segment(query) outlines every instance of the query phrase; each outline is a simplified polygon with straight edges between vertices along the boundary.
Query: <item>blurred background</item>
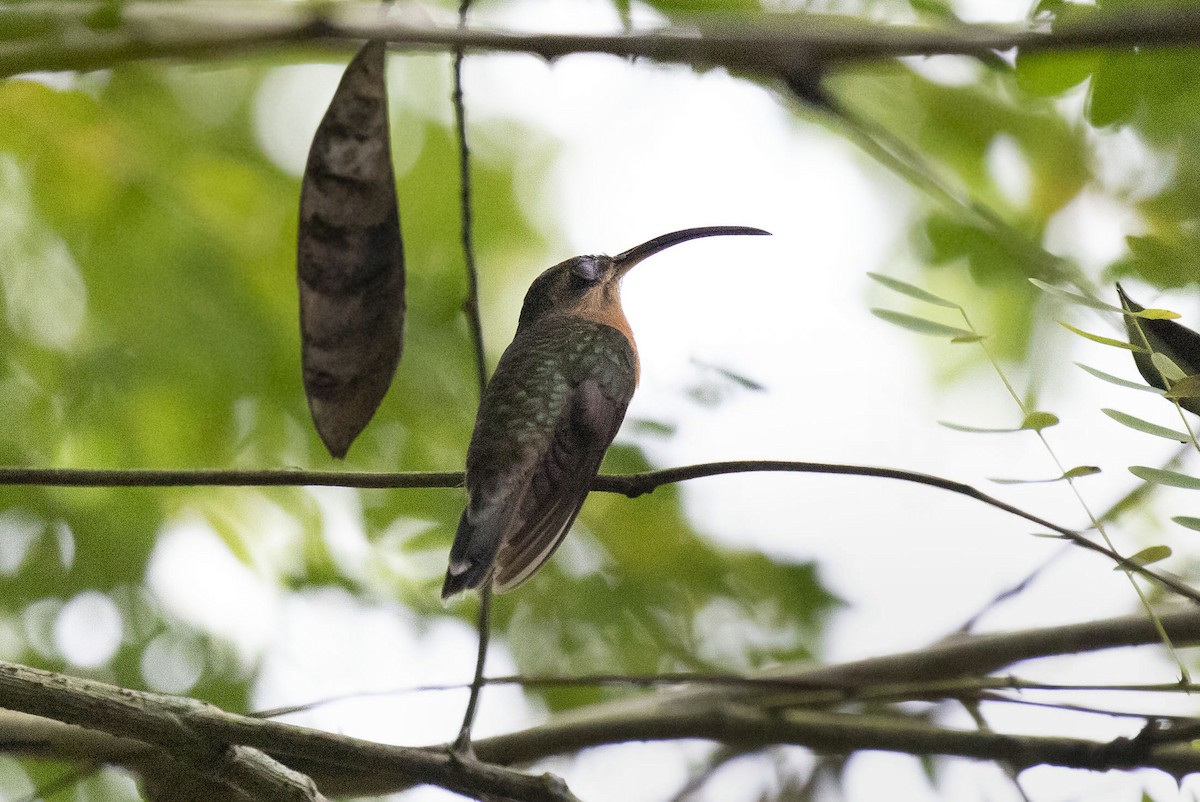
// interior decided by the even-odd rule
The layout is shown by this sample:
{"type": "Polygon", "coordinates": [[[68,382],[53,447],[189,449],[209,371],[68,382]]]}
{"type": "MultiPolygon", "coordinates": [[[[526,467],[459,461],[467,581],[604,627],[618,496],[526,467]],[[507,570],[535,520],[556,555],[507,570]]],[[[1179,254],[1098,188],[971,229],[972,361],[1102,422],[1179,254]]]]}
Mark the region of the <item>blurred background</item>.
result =
{"type": "MultiPolygon", "coordinates": [[[[628,275],[623,299],[642,354],[642,383],[603,470],[612,474],[724,459],[777,459],[869,464],[921,471],[969,483],[1067,527],[1087,528],[1090,517],[1065,482],[996,485],[991,479],[1053,479],[1077,464],[1102,468],[1077,486],[1096,515],[1139,485],[1126,466],[1165,464],[1179,446],[1118,425],[1102,407],[1181,428],[1169,403],[1095,379],[1074,362],[1137,381],[1130,355],[1071,335],[1057,320],[1110,337],[1122,336],[1119,317],[1061,303],[1028,283],[1029,276],[1093,291],[1114,304],[1116,278],[1142,305],[1168,307],[1199,326],[1200,67],[1186,50],[975,59],[946,56],[844,66],[824,86],[851,120],[803,104],[779,80],[596,56],[469,55],[464,70],[487,358],[493,364],[511,337],[526,286],[543,269],[576,253],[614,253],[675,228],[728,224],[765,227],[774,237],[705,239],[666,251],[628,275]],[[960,316],[887,290],[868,271],[914,283],[962,305],[1023,402],[1062,419],[1045,433],[1061,466],[1032,432],[974,435],[938,423],[1016,429],[1024,416],[980,347],[904,331],[870,314],[878,306],[963,326],[960,316]],[[878,143],[917,159],[915,174],[878,157],[878,143]],[[944,186],[976,207],[949,203],[929,187],[944,186]]],[[[84,74],[32,74],[0,82],[0,407],[0,463],[22,466],[112,468],[336,468],[311,427],[300,378],[294,259],[299,183],[310,141],[351,53],[311,47],[193,63],[145,62],[84,74]]],[[[457,732],[466,691],[406,693],[414,685],[470,681],[475,649],[475,598],[440,604],[437,592],[464,495],[462,490],[0,488],[0,658],[136,687],[199,697],[239,712],[341,697],[286,720],[394,744],[445,743],[457,732]]],[[[497,599],[490,675],[740,671],[811,658],[829,662],[917,648],[950,634],[985,607],[978,632],[1096,619],[1140,609],[1126,578],[1103,559],[1039,537],[1025,521],[930,487],[851,477],[750,474],[698,480],[635,499],[595,493],[562,549],[528,586],[497,599]],[[1023,593],[991,608],[988,602],[1045,565],[1023,593]]],[[[392,136],[408,274],[406,350],[390,394],[343,464],[352,471],[459,471],[478,403],[464,297],[449,55],[393,53],[388,62],[392,136]]],[[[720,768],[691,799],[1021,799],[1015,785],[995,765],[867,752],[839,762],[790,747],[748,755],[720,768]]],[[[688,12],[834,12],[879,22],[1020,22],[1083,12],[1060,2],[753,2],[480,0],[472,24],[525,31],[608,32],[686,21],[688,12]]],[[[707,743],[608,746],[546,763],[583,799],[670,800],[714,751],[707,743]]],[[[1187,492],[1158,489],[1109,528],[1121,553],[1169,544],[1168,571],[1196,576],[1195,535],[1169,518],[1200,513],[1187,492]]],[[[1155,772],[1097,774],[1039,767],[1021,775],[1029,799],[1058,801],[1196,798],[1155,772]]],[[[503,733],[626,690],[530,691],[486,689],[476,735],[503,733]]],[[[1022,674],[1044,680],[1172,682],[1178,671],[1159,649],[1049,661],[1022,674]]],[[[1136,734],[1138,720],[985,707],[993,728],[1104,738],[1136,734]]],[[[18,799],[63,771],[58,766],[0,758],[0,798],[18,799]]],[[[137,799],[131,778],[106,769],[50,799],[137,799]]],[[[397,18],[454,24],[449,5],[396,3],[397,18]]],[[[449,800],[446,791],[413,789],[398,800],[449,800]]],[[[974,727],[968,714],[948,704],[938,719],[974,727]]],[[[1190,713],[1195,705],[1172,696],[1163,709],[1190,713]]]]}

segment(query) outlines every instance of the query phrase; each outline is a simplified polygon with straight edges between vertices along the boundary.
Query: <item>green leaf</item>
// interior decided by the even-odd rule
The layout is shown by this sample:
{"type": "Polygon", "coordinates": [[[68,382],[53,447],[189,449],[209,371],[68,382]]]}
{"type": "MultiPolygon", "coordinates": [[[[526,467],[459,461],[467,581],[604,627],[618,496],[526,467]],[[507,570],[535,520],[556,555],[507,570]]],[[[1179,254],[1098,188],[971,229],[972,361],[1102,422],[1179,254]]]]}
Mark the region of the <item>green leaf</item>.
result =
{"type": "Polygon", "coordinates": [[[939,323],[922,318],[886,309],[872,308],[871,312],[877,317],[906,329],[925,335],[956,338],[976,336],[974,332],[939,323]]]}
{"type": "Polygon", "coordinates": [[[1170,383],[1178,381],[1184,378],[1186,374],[1169,356],[1159,351],[1154,351],[1150,356],[1153,365],[1159,371],[1160,375],[1170,383]]]}
{"type": "Polygon", "coordinates": [[[1096,466],[1081,465],[1071,468],[1059,477],[1040,479],[991,478],[988,480],[998,484],[1006,485],[1029,484],[1040,484],[1057,482],[1100,473],[1101,469],[1096,466]]]}
{"type": "Polygon", "coordinates": [[[1200,490],[1200,478],[1191,476],[1174,471],[1143,466],[1131,466],[1128,470],[1137,477],[1149,482],[1156,484],[1187,489],[1200,490]]]}
{"type": "Polygon", "coordinates": [[[1180,318],[1181,314],[1165,309],[1143,309],[1132,311],[1105,302],[1093,297],[1086,296],[1057,287],[1035,278],[1028,278],[1030,283],[1049,294],[1075,304],[1104,311],[1116,312],[1140,318],[1159,320],[1180,318]]]}
{"type": "MultiPolygon", "coordinates": [[[[1131,562],[1144,566],[1163,560],[1171,556],[1172,550],[1167,545],[1159,545],[1146,548],[1127,558],[1131,562]]],[[[1123,566],[1117,565],[1113,570],[1123,570],[1123,566]]]]}
{"type": "Polygon", "coordinates": [[[1101,128],[1114,124],[1132,121],[1141,102],[1144,92],[1138,68],[1143,60],[1138,58],[1139,54],[1130,52],[1126,54],[1115,54],[1101,61],[1094,71],[1085,112],[1089,121],[1094,127],[1101,128]]]}
{"type": "Polygon", "coordinates": [[[938,424],[952,430],[969,433],[995,434],[1002,433],[1012,433],[1022,431],[1022,428],[985,428],[966,425],[945,421],[938,421],[938,424]]]}
{"type": "Polygon", "coordinates": [[[1186,433],[1146,421],[1131,415],[1113,409],[1103,408],[1102,412],[1115,421],[1130,428],[1148,434],[1180,442],[1187,442],[1191,439],[1186,433]]]}
{"type": "Polygon", "coordinates": [[[1089,297],[1060,288],[1035,278],[1028,278],[1029,282],[1048,294],[1075,304],[1106,311],[1123,312],[1121,308],[1094,298],[1089,297]]]}
{"type": "Polygon", "coordinates": [[[1200,531],[1200,518],[1187,516],[1174,516],[1171,520],[1180,525],[1193,530],[1200,531]]]}
{"type": "Polygon", "coordinates": [[[1165,320],[1176,319],[1182,317],[1180,314],[1169,310],[1157,308],[1144,309],[1135,313],[1126,312],[1126,314],[1132,314],[1132,316],[1152,320],[1165,320]]]}
{"type": "Polygon", "coordinates": [[[1096,466],[1080,465],[1082,466],[1076,466],[1066,471],[1063,475],[1063,479],[1072,479],[1101,473],[1101,469],[1096,466]]]}
{"type": "Polygon", "coordinates": [[[1045,97],[1060,95],[1088,78],[1100,62],[1102,56],[1094,51],[1086,51],[1027,54],[1019,51],[1016,58],[1016,75],[1018,86],[1023,90],[1032,94],[1045,97]]]}
{"type": "Polygon", "coordinates": [[[1074,327],[1064,322],[1059,321],[1060,325],[1072,332],[1087,339],[1097,343],[1140,353],[1144,353],[1148,350],[1123,341],[1101,336],[1087,332],[1074,327]]]}
{"type": "Polygon", "coordinates": [[[1052,413],[1043,411],[1036,411],[1028,414],[1023,421],[1020,428],[1026,430],[1040,431],[1058,424],[1060,422],[1058,417],[1052,413]]]}
{"type": "Polygon", "coordinates": [[[1164,390],[1141,383],[1123,379],[1104,372],[1084,364],[1076,362],[1075,364],[1088,373],[1097,378],[1115,385],[1131,389],[1139,390],[1164,395],[1164,390]]]}
{"type": "Polygon", "coordinates": [[[878,273],[868,272],[867,276],[890,289],[918,300],[951,309],[961,310],[963,308],[958,304],[931,293],[919,287],[878,273]]]}
{"type": "MultiPolygon", "coordinates": [[[[1200,399],[1200,376],[1185,376],[1178,381],[1171,385],[1171,389],[1164,394],[1170,399],[1177,401],[1186,401],[1189,399],[1200,399]]],[[[1195,405],[1189,405],[1184,402],[1183,409],[1191,409],[1195,413],[1195,405]]]]}
{"type": "Polygon", "coordinates": [[[1185,376],[1173,382],[1169,391],[1165,392],[1166,398],[1177,399],[1183,399],[1200,397],[1200,375],[1193,375],[1189,376],[1185,376]]]}
{"type": "Polygon", "coordinates": [[[978,334],[973,334],[969,336],[957,336],[952,338],[951,342],[955,344],[968,343],[972,343],[981,341],[987,339],[988,335],[978,334]]]}

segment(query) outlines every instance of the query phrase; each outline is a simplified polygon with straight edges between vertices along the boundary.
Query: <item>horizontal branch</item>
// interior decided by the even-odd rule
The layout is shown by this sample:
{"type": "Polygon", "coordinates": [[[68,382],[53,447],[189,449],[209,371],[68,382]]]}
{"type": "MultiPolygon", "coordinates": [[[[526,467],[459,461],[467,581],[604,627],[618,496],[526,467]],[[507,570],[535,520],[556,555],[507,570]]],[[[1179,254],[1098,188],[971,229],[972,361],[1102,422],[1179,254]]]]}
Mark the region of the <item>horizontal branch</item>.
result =
{"type": "Polygon", "coordinates": [[[204,487],[209,486],[232,487],[328,486],[367,489],[387,489],[454,488],[463,486],[463,472],[418,472],[392,473],[337,471],[317,471],[298,469],[193,469],[171,470],[136,469],[91,469],[0,467],[0,486],[89,487],[204,487]]]}
{"type": "MultiPolygon", "coordinates": [[[[775,460],[745,460],[697,464],[634,474],[597,476],[592,485],[594,491],[618,493],[634,498],[668,484],[714,476],[753,472],[781,472],[860,476],[909,482],[946,490],[973,499],[1046,528],[1079,547],[1101,554],[1126,570],[1142,576],[1190,600],[1200,603],[1200,591],[1175,577],[1163,575],[1125,557],[1074,530],[1059,525],[1000,500],[967,484],[921,472],[870,466],[775,460]]],[[[24,485],[78,487],[291,486],[334,486],[370,489],[456,488],[463,485],[462,472],[427,472],[393,473],[318,471],[294,469],[242,470],[121,470],[0,467],[0,485],[24,485]]]]}
{"type": "MultiPolygon", "coordinates": [[[[862,749],[883,749],[911,754],[943,754],[1009,762],[1020,767],[1042,763],[1090,769],[1152,767],[1180,776],[1200,770],[1200,752],[1169,743],[1164,729],[1149,730],[1149,737],[1102,742],[1083,739],[959,731],[908,720],[796,708],[808,690],[800,688],[790,700],[780,688],[701,687],[656,693],[579,708],[528,730],[474,742],[479,758],[501,764],[524,763],[597,745],[631,741],[700,738],[747,748],[787,742],[817,751],[847,753],[862,749]]],[[[570,798],[553,778],[531,777],[487,763],[454,760],[442,747],[423,749],[389,746],[225,712],[196,701],[129,690],[9,664],[0,664],[0,707],[171,746],[179,745],[181,736],[254,748],[313,778],[326,794],[380,794],[428,782],[469,794],[485,790],[514,798],[560,802],[570,798]]],[[[914,651],[832,666],[778,668],[758,676],[791,679],[797,684],[860,690],[911,682],[915,685],[986,674],[1024,660],[1158,642],[1155,628],[1143,617],[1127,617],[1049,628],[957,638],[914,651]]],[[[124,740],[109,747],[98,741],[54,752],[54,727],[35,730],[23,723],[14,731],[0,713],[0,744],[6,751],[113,761],[136,766],[141,755],[124,740]]],[[[1162,615],[1162,623],[1179,645],[1200,644],[1200,609],[1162,615]]],[[[58,731],[64,740],[77,737],[75,727],[58,731]]]]}
{"type": "MultiPolygon", "coordinates": [[[[983,676],[1027,660],[1160,642],[1158,632],[1145,615],[1012,632],[956,637],[918,650],[829,666],[782,666],[754,675],[766,679],[787,679],[803,688],[703,687],[683,689],[601,703],[562,714],[541,725],[516,733],[475,741],[479,758],[501,763],[524,763],[619,740],[701,737],[722,740],[720,727],[710,723],[707,736],[696,734],[700,723],[689,715],[700,710],[719,716],[730,710],[765,707],[775,710],[806,702],[830,688],[848,691],[913,683],[922,687],[938,681],[983,676]]],[[[844,719],[821,719],[831,726],[831,732],[809,729],[817,719],[807,718],[773,730],[775,737],[819,750],[885,749],[913,754],[947,754],[1009,761],[1022,766],[1043,762],[1087,768],[1114,768],[1130,756],[1121,739],[1112,744],[1055,738],[1052,743],[1005,735],[995,742],[972,737],[979,734],[938,730],[938,734],[909,742],[883,722],[864,730],[844,719]],[[1014,742],[1019,742],[1031,751],[1012,753],[1014,742]],[[913,748],[918,741],[930,748],[913,748]]],[[[1200,753],[1184,749],[1151,749],[1139,759],[1139,765],[1159,768],[1176,776],[1200,770],[1200,753]]],[[[1178,647],[1200,644],[1200,610],[1191,608],[1160,616],[1164,628],[1178,647]]],[[[738,739],[747,734],[734,726],[738,739]]]]}
{"type": "Polygon", "coordinates": [[[618,35],[566,35],[459,29],[453,25],[415,25],[395,15],[381,18],[376,5],[306,4],[124,3],[119,8],[120,18],[114,26],[89,25],[88,17],[110,6],[66,2],[27,4],[22,12],[36,35],[0,42],[0,76],[43,70],[95,70],[138,59],[223,57],[269,47],[319,41],[348,43],[368,38],[388,40],[396,50],[449,52],[461,48],[479,52],[521,52],[552,59],[575,53],[593,53],[696,65],[717,65],[769,74],[793,74],[840,63],[937,54],[980,54],[1019,48],[1026,52],[1104,48],[1188,46],[1200,43],[1200,9],[1187,7],[1084,14],[1053,28],[963,24],[948,28],[879,24],[856,18],[812,14],[764,15],[736,21],[728,17],[696,18],[696,23],[618,35]]]}

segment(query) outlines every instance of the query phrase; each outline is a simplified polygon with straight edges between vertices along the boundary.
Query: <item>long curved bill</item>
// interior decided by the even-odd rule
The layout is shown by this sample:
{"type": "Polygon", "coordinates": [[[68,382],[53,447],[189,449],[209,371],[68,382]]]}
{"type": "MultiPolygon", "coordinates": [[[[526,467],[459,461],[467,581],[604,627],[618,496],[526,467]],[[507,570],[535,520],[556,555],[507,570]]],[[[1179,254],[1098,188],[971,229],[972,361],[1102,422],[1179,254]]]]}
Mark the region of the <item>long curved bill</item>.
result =
{"type": "Polygon", "coordinates": [[[735,235],[770,235],[770,232],[756,228],[741,226],[709,226],[680,230],[660,236],[625,251],[612,258],[620,277],[633,267],[650,256],[682,242],[705,237],[735,235]]]}

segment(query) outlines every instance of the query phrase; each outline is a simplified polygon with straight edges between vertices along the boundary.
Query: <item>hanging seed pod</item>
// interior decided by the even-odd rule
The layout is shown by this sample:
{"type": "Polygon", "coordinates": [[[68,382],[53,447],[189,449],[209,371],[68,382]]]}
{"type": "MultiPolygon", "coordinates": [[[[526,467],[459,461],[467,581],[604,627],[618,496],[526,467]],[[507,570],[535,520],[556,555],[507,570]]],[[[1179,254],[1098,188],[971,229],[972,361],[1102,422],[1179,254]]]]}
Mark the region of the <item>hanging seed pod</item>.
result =
{"type": "Polygon", "coordinates": [[[384,74],[385,44],[373,41],[364,45],[349,65],[313,140],[304,174],[300,201],[298,264],[303,380],[314,424],[329,452],[340,459],[370,420],[389,387],[402,351],[405,277],[398,208],[390,150],[387,102],[384,74]]]}
{"type": "MultiPolygon", "coordinates": [[[[1183,408],[1200,415],[1200,333],[1167,319],[1141,318],[1126,314],[1124,320],[1130,343],[1144,350],[1132,352],[1139,373],[1149,385],[1167,391],[1168,397],[1177,399],[1183,408]]],[[[1118,283],[1117,290],[1122,308],[1131,312],[1142,312],[1144,307],[1132,301],[1118,283]]]]}

